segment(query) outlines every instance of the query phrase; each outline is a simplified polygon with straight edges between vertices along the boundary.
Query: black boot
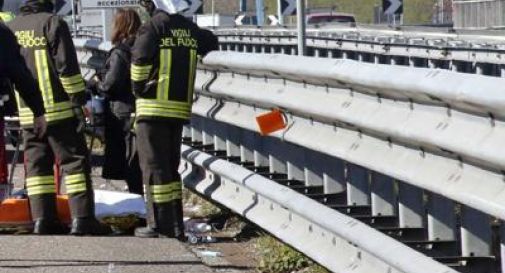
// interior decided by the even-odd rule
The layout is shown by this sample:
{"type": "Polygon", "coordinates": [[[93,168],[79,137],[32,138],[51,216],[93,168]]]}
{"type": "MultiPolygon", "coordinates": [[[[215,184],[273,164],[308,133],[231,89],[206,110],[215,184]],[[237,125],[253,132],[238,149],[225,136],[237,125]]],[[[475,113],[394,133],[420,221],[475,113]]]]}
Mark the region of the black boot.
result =
{"type": "Polygon", "coordinates": [[[182,204],[181,200],[175,200],[170,202],[156,205],[156,214],[157,230],[160,235],[158,236],[161,237],[174,238],[181,241],[185,241],[183,220],[182,208],[182,204]]]}
{"type": "Polygon", "coordinates": [[[35,221],[33,233],[35,234],[42,235],[51,235],[64,234],[68,234],[69,230],[69,228],[61,223],[58,219],[52,219],[40,218],[35,221]]]}
{"type": "Polygon", "coordinates": [[[72,228],[70,234],[75,235],[107,235],[112,233],[112,229],[107,225],[101,223],[93,217],[89,217],[85,218],[74,218],[72,222],[72,228]]]}

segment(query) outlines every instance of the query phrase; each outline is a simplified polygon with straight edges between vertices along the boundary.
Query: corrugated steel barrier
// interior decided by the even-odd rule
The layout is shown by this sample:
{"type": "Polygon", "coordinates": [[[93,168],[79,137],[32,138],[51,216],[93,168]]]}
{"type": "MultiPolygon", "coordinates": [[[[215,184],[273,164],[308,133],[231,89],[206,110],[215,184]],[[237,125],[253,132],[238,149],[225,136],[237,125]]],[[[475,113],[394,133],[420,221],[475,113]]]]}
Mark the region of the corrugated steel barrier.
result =
{"type": "MultiPolygon", "coordinates": [[[[505,141],[505,92],[501,78],[465,74],[434,69],[368,64],[350,60],[290,56],[279,54],[262,54],[223,52],[212,52],[199,65],[192,122],[184,131],[182,155],[185,161],[181,170],[187,186],[230,208],[335,272],[389,273],[394,272],[460,272],[487,273],[502,272],[503,224],[505,217],[505,157],[502,151],[505,141]],[[286,113],[288,127],[269,136],[259,136],[255,117],[273,108],[278,108],[286,113]]],[[[76,41],[84,73],[91,74],[107,47],[89,42],[76,41]]]]}

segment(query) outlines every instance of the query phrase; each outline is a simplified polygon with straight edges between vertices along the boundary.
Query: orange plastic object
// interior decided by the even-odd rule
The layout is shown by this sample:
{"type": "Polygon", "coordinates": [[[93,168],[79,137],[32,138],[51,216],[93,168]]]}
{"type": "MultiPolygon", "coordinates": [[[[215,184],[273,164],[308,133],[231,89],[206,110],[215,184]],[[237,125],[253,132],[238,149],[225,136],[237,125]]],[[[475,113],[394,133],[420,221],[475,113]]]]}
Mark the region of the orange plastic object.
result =
{"type": "Polygon", "coordinates": [[[274,132],[282,129],[286,127],[286,122],[283,116],[283,114],[279,109],[275,109],[271,111],[260,115],[256,117],[256,120],[259,127],[260,133],[262,135],[267,135],[274,132]]]}
{"type": "MultiPolygon", "coordinates": [[[[10,198],[3,200],[0,204],[0,226],[5,225],[11,226],[26,225],[30,225],[32,221],[30,213],[29,204],[27,199],[17,199],[10,198]]],[[[58,215],[61,222],[68,225],[71,221],[70,212],[68,202],[68,195],[58,195],[57,198],[57,205],[58,215]]]]}

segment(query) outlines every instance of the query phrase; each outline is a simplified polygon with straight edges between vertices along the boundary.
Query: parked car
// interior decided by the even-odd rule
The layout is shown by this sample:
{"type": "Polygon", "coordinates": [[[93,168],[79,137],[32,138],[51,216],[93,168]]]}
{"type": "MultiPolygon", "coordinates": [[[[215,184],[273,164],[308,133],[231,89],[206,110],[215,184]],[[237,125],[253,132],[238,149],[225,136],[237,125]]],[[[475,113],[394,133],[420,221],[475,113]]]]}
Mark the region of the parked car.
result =
{"type": "Polygon", "coordinates": [[[323,13],[316,13],[308,14],[306,17],[306,23],[309,25],[321,24],[336,23],[344,23],[355,24],[356,22],[354,15],[350,14],[340,13],[329,12],[325,12],[323,13]]]}

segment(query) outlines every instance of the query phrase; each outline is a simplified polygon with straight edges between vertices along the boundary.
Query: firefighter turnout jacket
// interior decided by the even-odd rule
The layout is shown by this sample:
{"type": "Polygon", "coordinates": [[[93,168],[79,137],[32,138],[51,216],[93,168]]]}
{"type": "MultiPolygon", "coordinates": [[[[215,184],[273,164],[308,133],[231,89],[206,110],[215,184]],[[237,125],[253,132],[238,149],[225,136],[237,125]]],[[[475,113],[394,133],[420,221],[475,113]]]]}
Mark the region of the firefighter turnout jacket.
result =
{"type": "Polygon", "coordinates": [[[197,60],[197,55],[206,55],[209,51],[218,49],[218,40],[210,31],[201,29],[197,25],[178,14],[170,14],[156,9],[151,20],[140,28],[132,52],[131,76],[133,85],[133,90],[136,96],[136,114],[137,120],[172,120],[187,122],[190,118],[193,96],[195,75],[197,60]]]}
{"type": "MultiPolygon", "coordinates": [[[[68,26],[63,20],[47,12],[40,12],[33,14],[22,14],[9,23],[9,27],[13,30],[21,47],[21,51],[32,74],[37,81],[42,95],[46,112],[45,117],[49,125],[74,117],[73,107],[79,107],[85,103],[84,84],[80,71],[75,50],[68,26]]],[[[18,98],[20,122],[22,127],[33,127],[33,113],[26,106],[26,100],[18,98]]]]}
{"type": "MultiPolygon", "coordinates": [[[[23,58],[20,54],[20,49],[17,43],[14,35],[4,24],[0,22],[0,79],[8,80],[15,85],[16,89],[27,105],[35,115],[37,117],[44,114],[44,109],[41,96],[36,83],[29,70],[26,66],[23,58]]],[[[6,90],[0,90],[2,93],[6,90]]]]}

